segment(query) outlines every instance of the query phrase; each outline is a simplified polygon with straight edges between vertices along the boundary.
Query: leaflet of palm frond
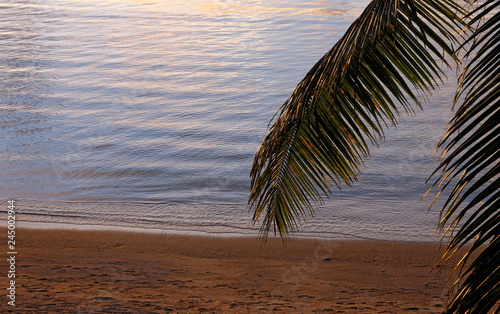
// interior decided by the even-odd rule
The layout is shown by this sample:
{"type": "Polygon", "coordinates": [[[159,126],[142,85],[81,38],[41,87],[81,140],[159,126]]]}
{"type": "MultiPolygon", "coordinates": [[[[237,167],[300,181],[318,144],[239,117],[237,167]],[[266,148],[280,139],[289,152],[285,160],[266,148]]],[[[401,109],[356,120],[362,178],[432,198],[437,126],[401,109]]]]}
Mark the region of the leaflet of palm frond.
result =
{"type": "MultiPolygon", "coordinates": [[[[442,171],[434,186],[438,185],[439,194],[449,193],[441,211],[441,225],[450,236],[450,241],[440,263],[445,263],[462,248],[467,244],[472,243],[454,269],[460,273],[455,285],[458,291],[447,309],[447,313],[489,313],[500,300],[500,136],[500,57],[498,43],[500,36],[500,1],[486,1],[472,12],[470,25],[485,19],[462,46],[471,45],[465,57],[470,59],[459,78],[461,82],[454,101],[464,98],[449,124],[447,131],[439,143],[439,147],[443,148],[443,158],[435,172],[442,171]],[[478,255],[471,261],[470,266],[466,264],[476,251],[478,255]]],[[[498,307],[495,313],[500,313],[498,307]]]]}
{"type": "Polygon", "coordinates": [[[254,223],[265,212],[260,234],[266,238],[271,227],[283,237],[309,214],[313,214],[316,207],[322,203],[322,196],[331,192],[331,186],[350,185],[356,178],[363,161],[369,154],[369,145],[384,137],[384,127],[396,124],[401,111],[412,112],[415,106],[420,107],[420,95],[428,95],[441,80],[444,75],[441,69],[441,63],[448,64],[445,55],[453,55],[453,50],[449,43],[456,39],[459,28],[456,13],[461,10],[452,0],[373,0],[334,47],[320,59],[306,75],[280,109],[267,135],[256,153],[251,173],[251,194],[249,200],[250,208],[254,210],[254,223]]]}

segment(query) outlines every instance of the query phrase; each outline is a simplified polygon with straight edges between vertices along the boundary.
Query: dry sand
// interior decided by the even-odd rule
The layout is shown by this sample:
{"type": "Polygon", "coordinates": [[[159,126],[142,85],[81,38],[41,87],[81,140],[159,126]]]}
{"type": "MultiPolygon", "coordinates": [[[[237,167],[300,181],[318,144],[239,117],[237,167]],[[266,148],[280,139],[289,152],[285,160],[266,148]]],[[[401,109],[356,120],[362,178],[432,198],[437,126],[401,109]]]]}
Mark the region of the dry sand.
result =
{"type": "MultiPolygon", "coordinates": [[[[447,300],[448,284],[446,280],[448,269],[441,273],[433,267],[441,255],[436,244],[428,244],[358,241],[291,240],[285,249],[279,239],[272,239],[263,245],[257,238],[212,238],[117,232],[20,229],[16,230],[17,251],[16,264],[16,313],[163,313],[167,312],[194,313],[206,312],[211,313],[307,313],[320,312],[343,313],[440,313],[447,300]]],[[[7,263],[4,258],[1,268],[3,286],[7,287],[7,263]]],[[[10,309],[6,293],[0,304],[0,313],[10,309]]],[[[6,239],[6,230],[1,228],[2,238],[6,239]]]]}

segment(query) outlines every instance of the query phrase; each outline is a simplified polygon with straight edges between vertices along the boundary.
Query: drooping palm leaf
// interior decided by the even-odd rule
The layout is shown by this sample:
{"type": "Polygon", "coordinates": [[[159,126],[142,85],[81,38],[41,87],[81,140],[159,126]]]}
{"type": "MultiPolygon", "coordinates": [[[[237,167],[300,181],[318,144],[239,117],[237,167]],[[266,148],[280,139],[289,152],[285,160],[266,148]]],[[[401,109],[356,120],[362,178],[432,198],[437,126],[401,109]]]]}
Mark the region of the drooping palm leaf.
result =
{"type": "Polygon", "coordinates": [[[281,108],[278,116],[257,152],[251,172],[251,182],[252,190],[249,202],[254,211],[254,223],[265,212],[260,235],[266,237],[272,225],[282,237],[295,227],[298,221],[313,213],[316,206],[322,202],[322,194],[329,194],[331,185],[351,184],[356,178],[364,158],[369,155],[369,144],[383,137],[385,127],[390,124],[395,125],[401,111],[412,112],[414,106],[420,107],[419,94],[426,95],[440,82],[443,75],[440,66],[446,63],[445,55],[454,55],[449,43],[456,39],[458,30],[456,13],[462,10],[451,0],[373,0],[335,46],[314,65],[281,108]]]}
{"type": "MultiPolygon", "coordinates": [[[[438,194],[449,193],[441,212],[441,225],[450,235],[450,241],[441,262],[444,263],[460,249],[467,244],[473,242],[455,269],[461,270],[470,256],[482,246],[487,246],[460,275],[455,285],[458,290],[446,312],[451,313],[488,313],[500,299],[500,70],[500,47],[498,43],[500,36],[500,0],[488,0],[474,10],[471,14],[470,26],[484,19],[479,28],[475,29],[463,46],[468,51],[464,58],[471,58],[459,78],[460,83],[455,100],[459,102],[460,96],[466,96],[454,115],[445,134],[439,144],[443,149],[443,158],[435,173],[441,172],[434,186],[438,186],[438,194]]],[[[495,313],[500,313],[498,307],[495,313]]]]}

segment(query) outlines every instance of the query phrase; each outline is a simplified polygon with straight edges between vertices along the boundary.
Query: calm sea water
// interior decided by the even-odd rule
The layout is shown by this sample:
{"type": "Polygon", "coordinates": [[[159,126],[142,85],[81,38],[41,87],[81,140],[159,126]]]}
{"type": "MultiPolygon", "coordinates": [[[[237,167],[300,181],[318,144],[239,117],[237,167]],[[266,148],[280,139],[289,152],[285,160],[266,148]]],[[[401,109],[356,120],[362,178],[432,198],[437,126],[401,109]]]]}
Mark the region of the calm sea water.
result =
{"type": "MultiPolygon", "coordinates": [[[[249,193],[249,174],[254,154],[265,134],[269,120],[310,67],[335,43],[367,4],[366,0],[332,1],[208,1],[138,0],[60,1],[6,0],[0,6],[0,198],[18,200],[18,221],[28,224],[55,223],[71,227],[108,226],[159,230],[167,232],[227,235],[257,235],[258,226],[251,225],[251,215],[246,206],[249,193]]],[[[355,187],[334,192],[315,216],[302,225],[298,235],[312,237],[355,237],[394,240],[436,241],[434,232],[438,221],[438,207],[427,214],[430,199],[420,200],[427,188],[423,184],[438,161],[432,153],[451,113],[450,106],[454,77],[451,72],[449,83],[437,92],[426,109],[394,129],[388,130],[386,141],[374,148],[355,187]]]]}

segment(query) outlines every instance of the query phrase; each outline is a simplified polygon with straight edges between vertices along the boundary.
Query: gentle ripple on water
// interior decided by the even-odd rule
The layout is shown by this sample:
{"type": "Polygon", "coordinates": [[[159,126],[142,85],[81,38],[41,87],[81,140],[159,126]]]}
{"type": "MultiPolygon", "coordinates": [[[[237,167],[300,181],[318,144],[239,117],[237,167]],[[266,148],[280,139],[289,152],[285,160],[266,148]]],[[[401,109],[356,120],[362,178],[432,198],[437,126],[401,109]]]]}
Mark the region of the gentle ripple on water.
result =
{"type": "MultiPolygon", "coordinates": [[[[248,197],[249,173],[254,153],[263,138],[270,118],[311,66],[342,34],[368,2],[363,0],[345,2],[329,1],[157,1],[108,0],[94,1],[26,1],[8,1],[0,6],[0,115],[1,163],[0,168],[2,197],[24,200],[26,220],[65,223],[155,226],[160,229],[243,234],[256,234],[245,206],[248,197]],[[98,215],[91,208],[100,208],[98,215]]],[[[454,90],[444,87],[432,100],[430,108],[394,130],[389,130],[386,142],[375,148],[357,184],[343,193],[335,192],[313,219],[303,226],[304,235],[323,237],[342,233],[388,239],[429,239],[437,220],[436,214],[425,215],[428,202],[418,201],[426,188],[422,186],[437,160],[430,156],[450,114],[450,96],[454,90]]]]}

